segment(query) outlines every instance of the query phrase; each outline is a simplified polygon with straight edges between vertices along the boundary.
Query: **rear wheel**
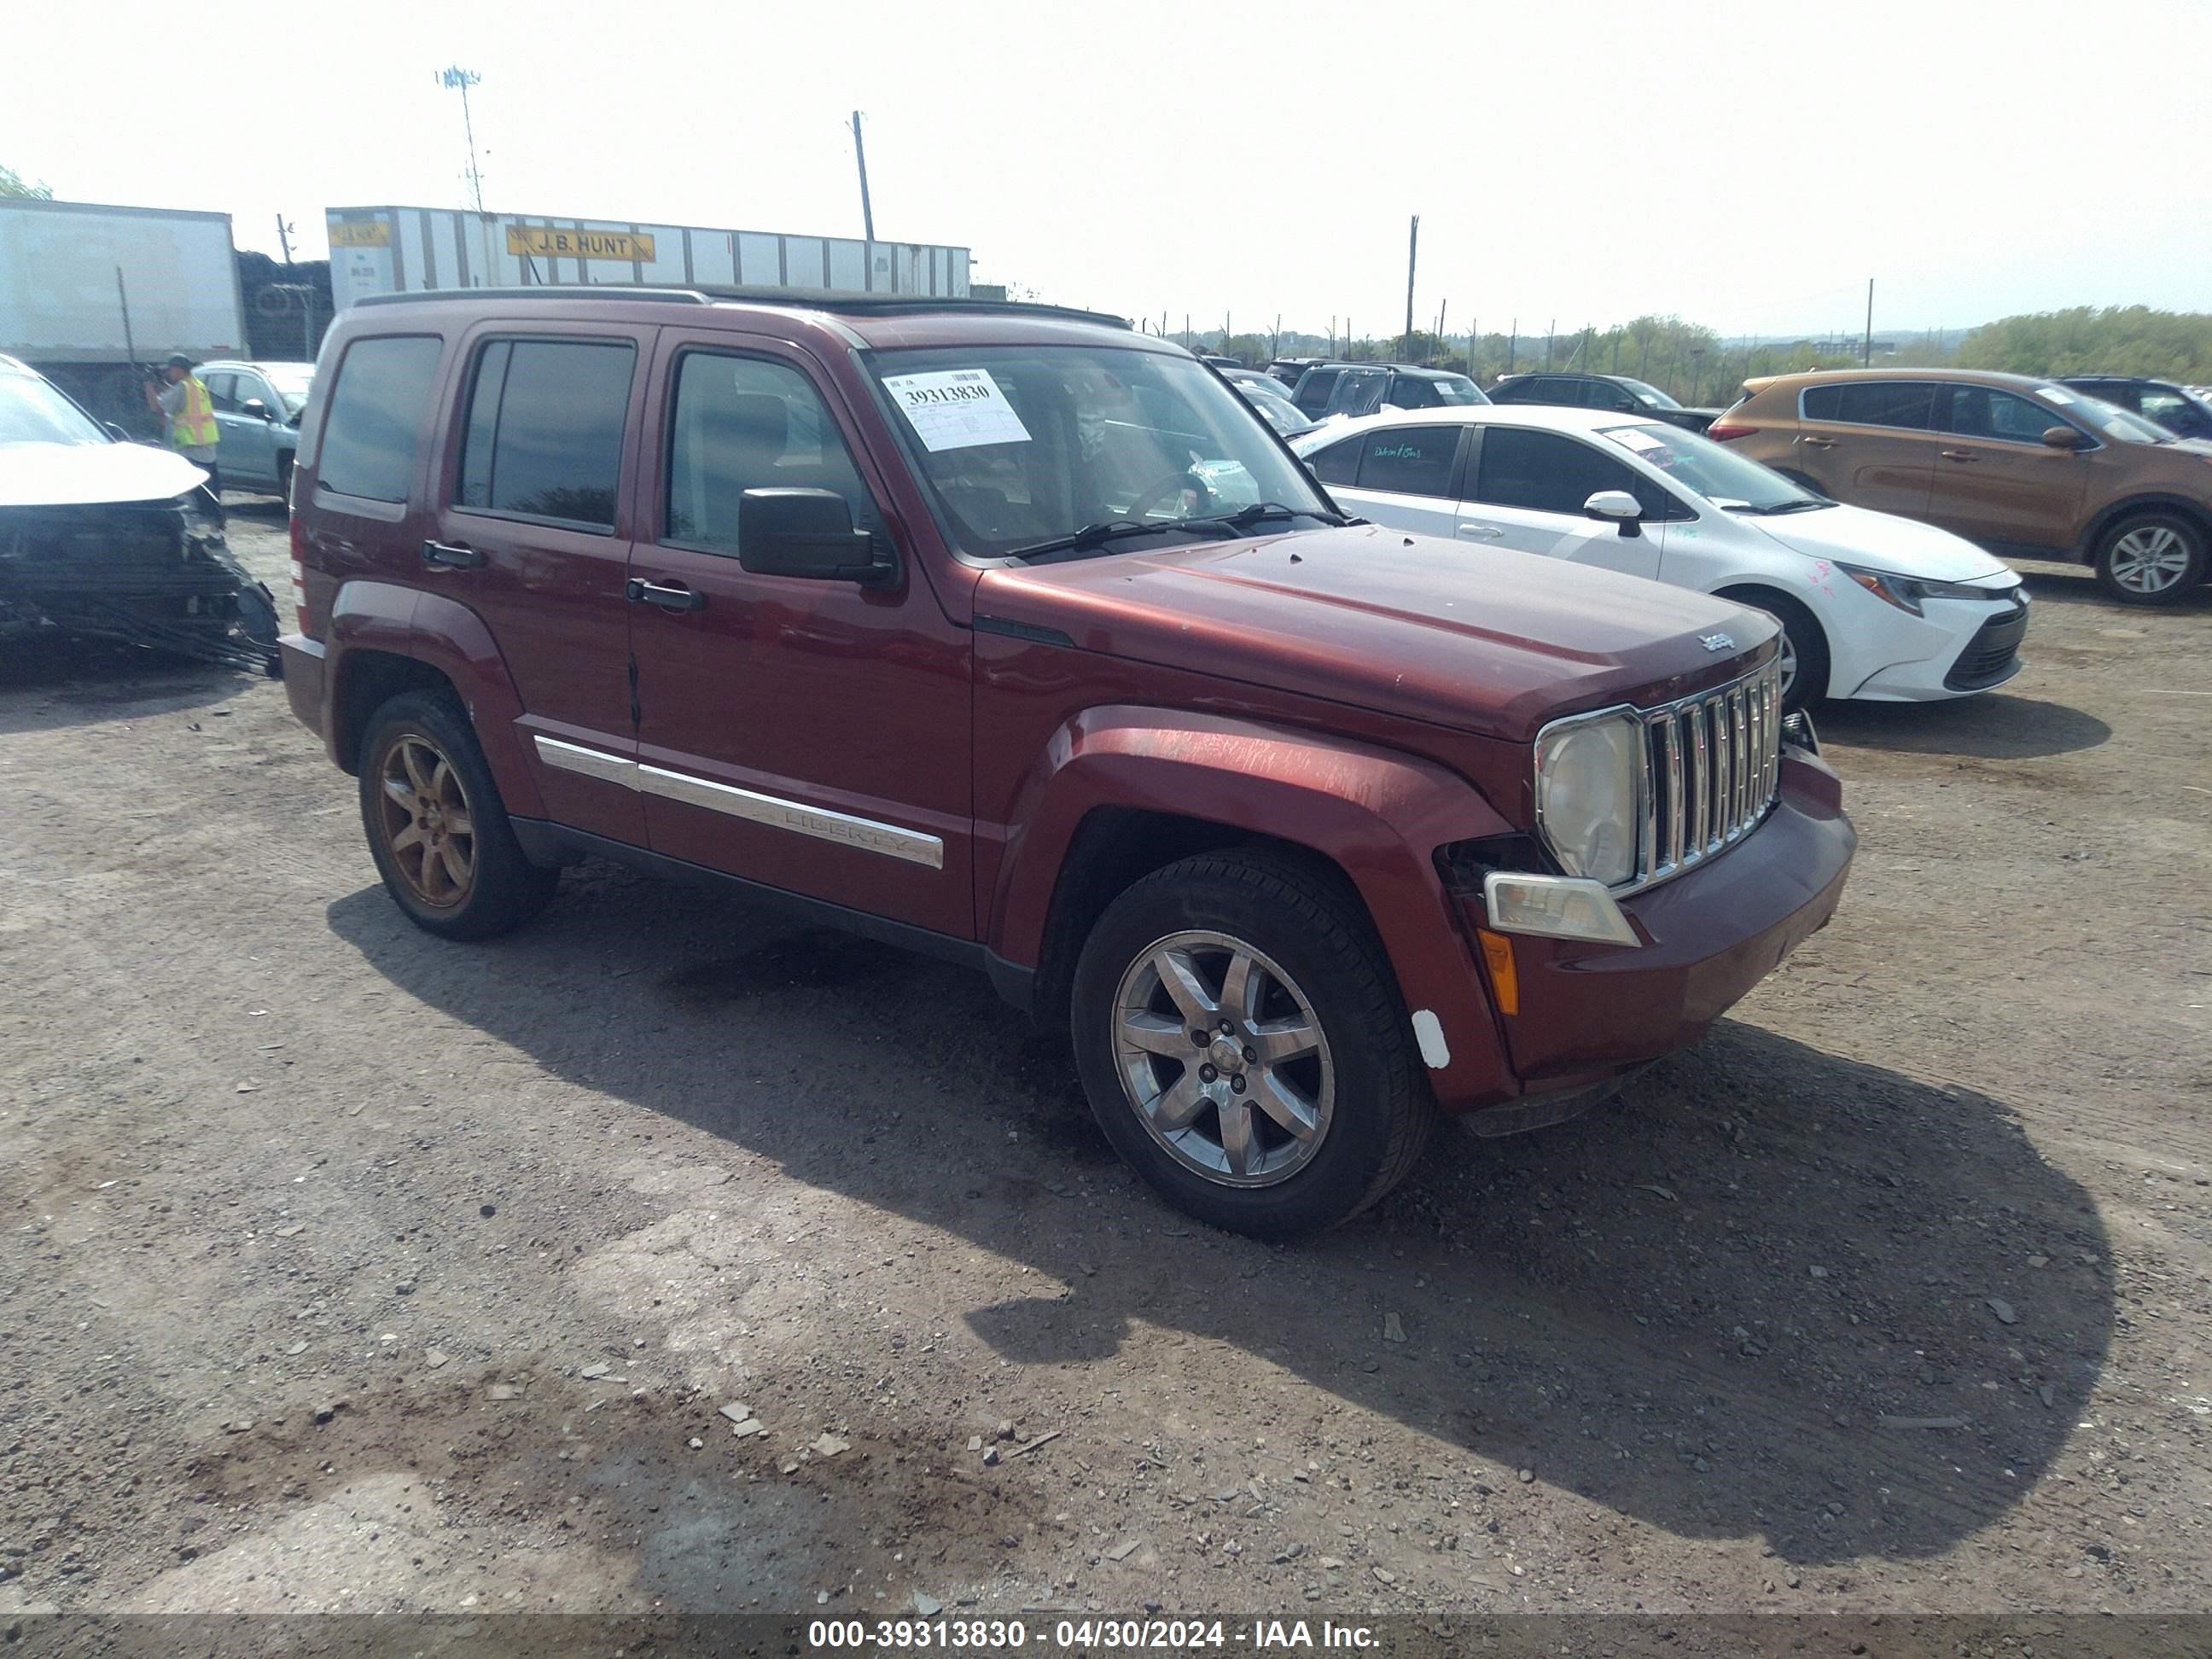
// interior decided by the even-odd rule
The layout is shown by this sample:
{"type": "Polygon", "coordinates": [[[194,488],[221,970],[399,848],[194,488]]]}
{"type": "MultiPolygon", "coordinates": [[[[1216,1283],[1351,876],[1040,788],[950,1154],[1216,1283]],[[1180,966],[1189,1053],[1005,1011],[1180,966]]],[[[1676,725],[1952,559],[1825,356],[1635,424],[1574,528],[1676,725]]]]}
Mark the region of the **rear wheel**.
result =
{"type": "Polygon", "coordinates": [[[2201,526],[2187,517],[2170,512],[2153,511],[2127,516],[2106,532],[2097,544],[2093,559],[2096,579],[2107,594],[2124,604],[2145,605],[2173,604],[2205,580],[2207,570],[2206,536],[2201,526]]]}
{"type": "Polygon", "coordinates": [[[1330,873],[1276,854],[1235,852],[1189,858],[1140,879],[1109,905],[1085,945],[1075,971],[1071,1006],[1080,1076],[1101,1127],[1122,1157],[1172,1204],[1208,1224],[1267,1238],[1313,1232],[1340,1224],[1378,1200],[1404,1177],[1427,1138],[1434,1115],[1432,1097],[1413,1060],[1408,1024],[1380,945],[1359,903],[1330,873]]]}
{"type": "Polygon", "coordinates": [[[417,690],[394,696],[372,715],[360,752],[359,786],[364,829],[379,871],[394,900],[416,925],[443,938],[475,940],[512,930],[542,910],[558,886],[558,871],[532,865],[522,853],[465,710],[451,692],[417,690]]]}

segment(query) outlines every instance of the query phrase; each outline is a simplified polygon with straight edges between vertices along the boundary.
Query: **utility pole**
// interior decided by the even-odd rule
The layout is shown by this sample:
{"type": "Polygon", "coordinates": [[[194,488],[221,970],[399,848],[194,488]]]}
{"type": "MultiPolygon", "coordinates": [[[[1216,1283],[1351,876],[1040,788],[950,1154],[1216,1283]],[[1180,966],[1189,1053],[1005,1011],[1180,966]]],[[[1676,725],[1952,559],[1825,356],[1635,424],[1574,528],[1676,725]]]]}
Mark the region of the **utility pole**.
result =
{"type": "Polygon", "coordinates": [[[1411,219],[1409,239],[1408,272],[1405,333],[1409,340],[1413,329],[1413,301],[1418,247],[1419,215],[1413,215],[1411,219]]]}
{"type": "Polygon", "coordinates": [[[1517,354],[1517,315],[1512,319],[1510,333],[1509,337],[1507,374],[1510,374],[1514,372],[1517,354]]]}
{"type": "Polygon", "coordinates": [[[854,143],[864,220],[864,234],[866,241],[872,245],[874,240],[872,209],[861,125],[861,112],[856,110],[852,112],[851,128],[854,143]]]}
{"type": "Polygon", "coordinates": [[[1863,367],[1870,367],[1871,355],[1871,322],[1873,312],[1875,278],[1869,277],[1868,287],[1868,299],[1865,331],[1863,348],[1863,367]]]}
{"type": "Polygon", "coordinates": [[[276,216],[276,228],[284,262],[289,267],[294,263],[289,239],[290,228],[280,212],[276,216]]]}
{"type": "Polygon", "coordinates": [[[456,64],[437,72],[434,77],[441,85],[460,94],[469,155],[467,176],[476,211],[482,216],[485,212],[482,187],[483,181],[474,141],[469,97],[469,89],[480,83],[482,78],[479,73],[456,64]]]}
{"type": "Polygon", "coordinates": [[[1552,368],[1556,328],[1556,319],[1553,319],[1547,327],[1547,341],[1544,366],[1547,371],[1552,368]]]}
{"type": "Polygon", "coordinates": [[[1440,349],[1448,349],[1444,339],[1444,328],[1448,308],[1448,298],[1440,300],[1436,331],[1440,349]]]}

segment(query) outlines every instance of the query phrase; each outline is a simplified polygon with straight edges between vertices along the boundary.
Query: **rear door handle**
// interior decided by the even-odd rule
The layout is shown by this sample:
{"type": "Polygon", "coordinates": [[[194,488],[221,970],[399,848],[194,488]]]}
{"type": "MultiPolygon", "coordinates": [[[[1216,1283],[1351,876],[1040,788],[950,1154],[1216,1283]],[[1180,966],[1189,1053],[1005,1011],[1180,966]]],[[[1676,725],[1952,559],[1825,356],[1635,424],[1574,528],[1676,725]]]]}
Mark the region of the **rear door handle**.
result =
{"type": "Polygon", "coordinates": [[[1972,463],[1977,461],[1978,458],[1974,453],[1957,450],[1947,449],[1938,453],[1945,459],[1959,462],[1972,463]]]}
{"type": "Polygon", "coordinates": [[[1833,447],[1836,441],[1826,438],[1811,435],[1800,436],[1799,442],[1807,447],[1824,448],[1833,447]]]}
{"type": "Polygon", "coordinates": [[[626,597],[633,603],[647,603],[674,612],[690,612],[702,610],[706,604],[705,596],[679,584],[660,583],[632,577],[626,584],[626,597]]]}
{"type": "Polygon", "coordinates": [[[1486,525],[1461,523],[1456,528],[1457,538],[1475,540],[1495,540],[1503,537],[1504,532],[1497,527],[1486,525]]]}
{"type": "Polygon", "coordinates": [[[459,568],[477,568],[483,565],[483,556],[481,552],[464,545],[447,544],[427,539],[422,545],[422,555],[424,564],[459,568]]]}

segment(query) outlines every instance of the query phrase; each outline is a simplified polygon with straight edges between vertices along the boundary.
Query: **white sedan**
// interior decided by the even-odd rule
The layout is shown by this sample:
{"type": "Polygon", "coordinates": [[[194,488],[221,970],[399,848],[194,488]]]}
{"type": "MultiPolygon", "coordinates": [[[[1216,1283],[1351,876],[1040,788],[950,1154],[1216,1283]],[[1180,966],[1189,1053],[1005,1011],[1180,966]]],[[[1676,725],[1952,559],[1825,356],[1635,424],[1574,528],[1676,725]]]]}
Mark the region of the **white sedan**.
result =
{"type": "Polygon", "coordinates": [[[1962,538],[1924,524],[1832,501],[1700,435],[1647,418],[1560,407],[1492,405],[1409,410],[1329,425],[1291,440],[1291,446],[1345,509],[1392,527],[1582,562],[1738,599],[1771,612],[1784,626],[1784,706],[1799,708],[1826,696],[1889,702],[1957,698],[2002,684],[2018,672],[2028,602],[2018,573],[1962,538]]]}

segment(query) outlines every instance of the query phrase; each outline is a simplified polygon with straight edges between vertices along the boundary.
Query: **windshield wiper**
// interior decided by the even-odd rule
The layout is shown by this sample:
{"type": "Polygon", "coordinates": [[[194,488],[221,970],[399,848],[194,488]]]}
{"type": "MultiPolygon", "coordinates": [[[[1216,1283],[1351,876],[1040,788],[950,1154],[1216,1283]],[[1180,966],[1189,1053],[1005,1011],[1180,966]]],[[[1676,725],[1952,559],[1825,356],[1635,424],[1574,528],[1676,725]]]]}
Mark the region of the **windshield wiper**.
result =
{"type": "Polygon", "coordinates": [[[1332,526],[1340,526],[1354,522],[1342,514],[1316,508],[1299,508],[1273,501],[1263,501],[1250,504],[1231,514],[1207,518],[1180,520],[1180,524],[1223,526],[1241,528],[1271,519],[1310,517],[1332,526]]]}
{"type": "Polygon", "coordinates": [[[1212,520],[1165,520],[1147,523],[1127,520],[1108,520],[1090,523],[1069,536],[1053,538],[1012,550],[1006,558],[1031,563],[1055,555],[1097,551],[1114,541],[1135,536],[1179,532],[1195,525],[1212,533],[1212,520]]]}
{"type": "Polygon", "coordinates": [[[1751,516],[1773,516],[1827,507],[1838,504],[1829,498],[1805,496],[1764,506],[1755,506],[1747,503],[1728,503],[1729,509],[1751,516]]]}

